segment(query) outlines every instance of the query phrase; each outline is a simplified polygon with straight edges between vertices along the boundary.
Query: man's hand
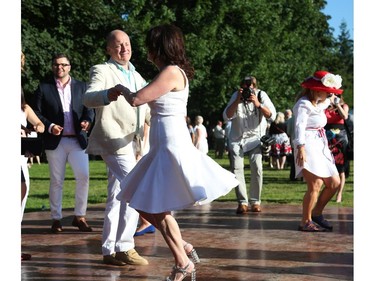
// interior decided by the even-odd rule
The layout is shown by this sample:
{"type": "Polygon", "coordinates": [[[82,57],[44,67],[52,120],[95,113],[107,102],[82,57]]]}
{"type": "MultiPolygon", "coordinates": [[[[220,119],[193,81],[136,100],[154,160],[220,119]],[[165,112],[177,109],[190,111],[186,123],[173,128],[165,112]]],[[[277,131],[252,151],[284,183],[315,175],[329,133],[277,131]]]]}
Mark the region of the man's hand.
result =
{"type": "Polygon", "coordinates": [[[132,93],[128,88],[120,84],[119,84],[114,87],[119,91],[120,91],[121,95],[123,95],[126,100],[131,106],[135,106],[134,103],[134,98],[136,97],[136,93],[132,93]]]}
{"type": "Polygon", "coordinates": [[[108,100],[112,102],[112,101],[116,101],[119,95],[121,95],[121,90],[120,92],[118,88],[116,87],[119,85],[116,86],[109,89],[107,94],[108,100]]]}
{"type": "Polygon", "coordinates": [[[55,124],[52,128],[51,131],[52,134],[55,135],[60,135],[63,130],[63,127],[60,126],[55,124]]]}
{"type": "Polygon", "coordinates": [[[90,128],[90,124],[91,126],[90,122],[89,122],[85,120],[80,123],[81,127],[81,131],[82,130],[86,132],[88,132],[90,128]]]}

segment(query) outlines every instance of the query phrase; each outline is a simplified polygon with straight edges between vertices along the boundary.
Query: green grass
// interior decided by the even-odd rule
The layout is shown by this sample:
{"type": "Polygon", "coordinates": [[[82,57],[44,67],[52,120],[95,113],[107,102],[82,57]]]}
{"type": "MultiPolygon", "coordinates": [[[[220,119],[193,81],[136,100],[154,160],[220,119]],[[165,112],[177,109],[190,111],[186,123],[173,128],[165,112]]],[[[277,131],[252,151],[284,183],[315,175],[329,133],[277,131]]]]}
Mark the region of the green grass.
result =
{"type": "MultiPolygon", "coordinates": [[[[306,188],[306,184],[301,181],[289,181],[289,166],[284,170],[276,170],[269,167],[268,163],[264,162],[263,184],[262,195],[262,203],[283,204],[301,204],[306,188]]],[[[30,168],[30,183],[31,181],[30,191],[26,207],[25,212],[31,212],[43,210],[41,208],[49,209],[49,201],[48,197],[49,183],[49,175],[48,164],[42,162],[41,165],[35,164],[30,168]]],[[[107,195],[107,184],[106,167],[103,161],[99,160],[92,160],[90,163],[90,185],[88,202],[89,206],[94,204],[105,203],[107,195]]],[[[71,168],[67,164],[66,177],[63,190],[63,208],[74,208],[75,180],[71,168]]],[[[349,179],[347,178],[344,190],[342,206],[353,207],[353,162],[352,160],[349,179]]],[[[218,201],[236,201],[234,189],[228,194],[216,200],[218,201]]],[[[224,168],[229,169],[229,162],[227,158],[222,159],[214,159],[224,168]]],[[[247,160],[245,163],[245,175],[248,187],[250,178],[250,173],[247,160]]],[[[329,204],[332,205],[339,204],[334,201],[335,196],[329,204]]],[[[214,153],[210,150],[209,154],[212,158],[214,153]]]]}

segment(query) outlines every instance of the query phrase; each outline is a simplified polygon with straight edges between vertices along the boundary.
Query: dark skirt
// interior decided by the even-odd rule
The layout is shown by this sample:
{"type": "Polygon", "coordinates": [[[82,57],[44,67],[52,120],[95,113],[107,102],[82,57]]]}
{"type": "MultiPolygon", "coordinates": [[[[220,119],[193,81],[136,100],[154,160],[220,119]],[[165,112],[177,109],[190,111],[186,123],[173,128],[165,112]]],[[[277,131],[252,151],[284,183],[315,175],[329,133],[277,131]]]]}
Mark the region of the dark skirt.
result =
{"type": "Polygon", "coordinates": [[[330,150],[335,160],[335,163],[339,173],[344,173],[348,165],[348,158],[347,154],[348,138],[345,129],[333,128],[332,128],[328,130],[327,129],[326,133],[330,150]]]}

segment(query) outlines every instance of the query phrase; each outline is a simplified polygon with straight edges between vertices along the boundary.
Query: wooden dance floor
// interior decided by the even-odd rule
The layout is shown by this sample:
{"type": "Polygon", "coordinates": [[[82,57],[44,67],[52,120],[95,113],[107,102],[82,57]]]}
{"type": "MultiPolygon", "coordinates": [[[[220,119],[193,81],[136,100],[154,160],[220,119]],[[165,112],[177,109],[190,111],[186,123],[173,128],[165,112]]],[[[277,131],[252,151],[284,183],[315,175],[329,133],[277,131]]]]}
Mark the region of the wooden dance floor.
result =
{"type": "MultiPolygon", "coordinates": [[[[301,206],[287,205],[262,205],[262,213],[250,213],[246,215],[236,215],[235,210],[238,205],[234,202],[215,202],[211,204],[175,212],[175,216],[180,226],[184,239],[192,243],[200,256],[201,262],[196,267],[198,281],[238,281],[247,280],[297,281],[312,280],[316,281],[331,280],[354,280],[353,253],[353,209],[333,204],[328,206],[325,212],[326,218],[334,224],[333,232],[319,233],[306,233],[297,231],[301,215],[301,206]]],[[[63,210],[63,233],[53,235],[50,231],[51,223],[49,211],[26,213],[22,223],[22,252],[32,254],[32,260],[21,262],[21,280],[26,281],[36,280],[81,281],[111,281],[126,280],[137,281],[164,280],[169,273],[173,264],[173,257],[159,232],[135,237],[136,249],[140,255],[148,259],[149,266],[135,266],[127,265],[120,267],[103,264],[101,250],[101,234],[105,204],[88,208],[87,221],[95,230],[90,233],[83,233],[71,225],[73,210],[63,210]]],[[[184,280],[190,280],[187,276],[184,280]]]]}

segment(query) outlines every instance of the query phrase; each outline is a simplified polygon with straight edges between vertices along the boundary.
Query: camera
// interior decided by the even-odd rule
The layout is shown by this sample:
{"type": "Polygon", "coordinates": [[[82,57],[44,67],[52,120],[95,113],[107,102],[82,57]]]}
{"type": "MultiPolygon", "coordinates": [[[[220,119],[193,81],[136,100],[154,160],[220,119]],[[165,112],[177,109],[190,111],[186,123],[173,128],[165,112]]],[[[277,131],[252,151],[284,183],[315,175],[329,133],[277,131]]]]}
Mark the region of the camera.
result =
{"type": "Polygon", "coordinates": [[[276,138],[272,136],[265,135],[263,136],[262,136],[260,140],[261,142],[262,155],[264,156],[268,156],[271,149],[272,144],[275,144],[276,142],[276,138]]]}
{"type": "Polygon", "coordinates": [[[340,98],[339,97],[335,97],[333,102],[336,106],[337,105],[340,103],[340,98]]]}
{"type": "Polygon", "coordinates": [[[245,87],[244,89],[243,87],[242,96],[242,100],[247,101],[251,95],[254,95],[255,93],[254,89],[250,87],[245,87]]]}

